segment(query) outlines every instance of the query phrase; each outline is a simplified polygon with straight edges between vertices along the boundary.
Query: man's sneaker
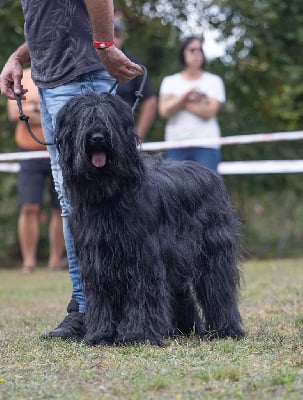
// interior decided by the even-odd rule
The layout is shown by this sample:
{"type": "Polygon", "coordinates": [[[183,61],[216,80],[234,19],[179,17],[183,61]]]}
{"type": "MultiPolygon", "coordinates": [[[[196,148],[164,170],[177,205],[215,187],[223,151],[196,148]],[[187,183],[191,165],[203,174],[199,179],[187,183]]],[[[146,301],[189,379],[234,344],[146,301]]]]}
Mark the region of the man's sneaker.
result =
{"type": "Polygon", "coordinates": [[[83,313],[79,313],[79,308],[77,303],[75,299],[71,299],[70,303],[68,304],[67,311],[68,313],[64,319],[54,330],[44,333],[39,337],[42,339],[46,339],[59,338],[65,340],[75,340],[79,341],[82,340],[85,334],[85,316],[83,313]]]}

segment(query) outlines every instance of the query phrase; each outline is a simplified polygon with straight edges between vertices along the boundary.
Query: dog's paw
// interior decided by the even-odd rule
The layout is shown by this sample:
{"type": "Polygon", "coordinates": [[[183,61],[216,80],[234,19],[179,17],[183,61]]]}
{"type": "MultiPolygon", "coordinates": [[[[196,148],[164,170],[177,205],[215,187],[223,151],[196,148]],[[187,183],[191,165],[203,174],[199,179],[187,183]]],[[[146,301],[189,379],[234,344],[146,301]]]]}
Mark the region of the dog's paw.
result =
{"type": "Polygon", "coordinates": [[[161,339],[155,338],[135,337],[117,337],[114,343],[118,346],[129,346],[141,344],[148,344],[161,347],[165,347],[164,341],[161,339]]]}
{"type": "Polygon", "coordinates": [[[83,342],[88,346],[109,346],[113,344],[113,341],[106,338],[106,339],[100,336],[85,336],[83,342]]]}
{"type": "Polygon", "coordinates": [[[110,343],[106,341],[101,340],[99,341],[91,341],[87,340],[89,341],[84,340],[84,342],[87,346],[94,347],[104,347],[109,346],[113,343],[110,343]]]}
{"type": "Polygon", "coordinates": [[[245,330],[240,327],[236,328],[232,327],[228,329],[227,329],[225,333],[225,337],[230,337],[234,339],[238,339],[238,340],[244,337],[245,337],[245,330]]]}
{"type": "Polygon", "coordinates": [[[229,327],[231,328],[227,328],[215,330],[206,330],[200,331],[198,336],[202,339],[207,340],[211,340],[227,338],[240,339],[244,337],[245,333],[243,329],[241,328],[237,328],[229,327]]]}

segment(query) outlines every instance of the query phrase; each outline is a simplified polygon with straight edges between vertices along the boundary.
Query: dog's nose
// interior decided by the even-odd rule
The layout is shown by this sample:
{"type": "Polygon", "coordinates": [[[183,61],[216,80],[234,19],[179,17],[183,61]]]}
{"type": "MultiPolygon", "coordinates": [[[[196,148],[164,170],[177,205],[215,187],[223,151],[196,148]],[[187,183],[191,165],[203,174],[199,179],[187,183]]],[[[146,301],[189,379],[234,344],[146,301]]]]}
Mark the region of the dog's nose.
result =
{"type": "Polygon", "coordinates": [[[105,139],[103,134],[99,132],[98,133],[94,133],[91,137],[92,144],[93,143],[102,143],[105,139]]]}

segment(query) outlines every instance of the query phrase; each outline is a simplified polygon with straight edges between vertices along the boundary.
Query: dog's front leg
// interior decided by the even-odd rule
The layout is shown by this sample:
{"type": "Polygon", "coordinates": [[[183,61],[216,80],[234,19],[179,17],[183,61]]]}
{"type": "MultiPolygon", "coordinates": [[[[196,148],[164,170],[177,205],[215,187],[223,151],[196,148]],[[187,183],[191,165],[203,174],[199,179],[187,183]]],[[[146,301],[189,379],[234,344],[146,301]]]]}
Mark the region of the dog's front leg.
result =
{"type": "Polygon", "coordinates": [[[85,319],[86,319],[86,334],[84,338],[84,342],[88,345],[95,346],[110,345],[113,343],[116,332],[116,327],[114,322],[116,318],[114,314],[114,310],[118,308],[112,306],[107,296],[97,293],[93,294],[91,292],[86,298],[87,307],[85,319]]]}
{"type": "Polygon", "coordinates": [[[153,345],[163,346],[163,339],[167,337],[172,328],[172,312],[170,291],[165,280],[156,275],[153,275],[141,280],[131,287],[128,293],[122,314],[121,320],[117,328],[117,336],[114,342],[119,345],[127,345],[147,342],[153,345]]]}

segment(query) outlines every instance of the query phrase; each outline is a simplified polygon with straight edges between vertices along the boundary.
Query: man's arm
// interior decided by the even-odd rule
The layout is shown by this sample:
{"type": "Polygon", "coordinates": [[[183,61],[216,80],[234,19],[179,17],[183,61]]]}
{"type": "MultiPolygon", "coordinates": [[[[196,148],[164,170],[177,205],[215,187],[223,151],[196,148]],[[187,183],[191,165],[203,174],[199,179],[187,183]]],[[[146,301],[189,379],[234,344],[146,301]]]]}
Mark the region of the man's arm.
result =
{"type": "MultiPolygon", "coordinates": [[[[113,0],[85,0],[85,2],[92,25],[94,40],[99,41],[113,41],[113,18],[114,14],[113,7],[113,0]]],[[[107,70],[113,77],[122,82],[130,80],[143,73],[142,68],[128,59],[121,50],[120,50],[113,45],[107,48],[96,50],[103,64],[107,70]]]]}
{"type": "Polygon", "coordinates": [[[23,75],[23,66],[30,62],[30,57],[28,48],[26,43],[24,43],[11,55],[4,66],[0,76],[0,87],[1,93],[11,99],[14,99],[14,93],[21,94],[22,98],[25,98],[24,94],[28,91],[23,88],[21,82],[23,75]]]}

